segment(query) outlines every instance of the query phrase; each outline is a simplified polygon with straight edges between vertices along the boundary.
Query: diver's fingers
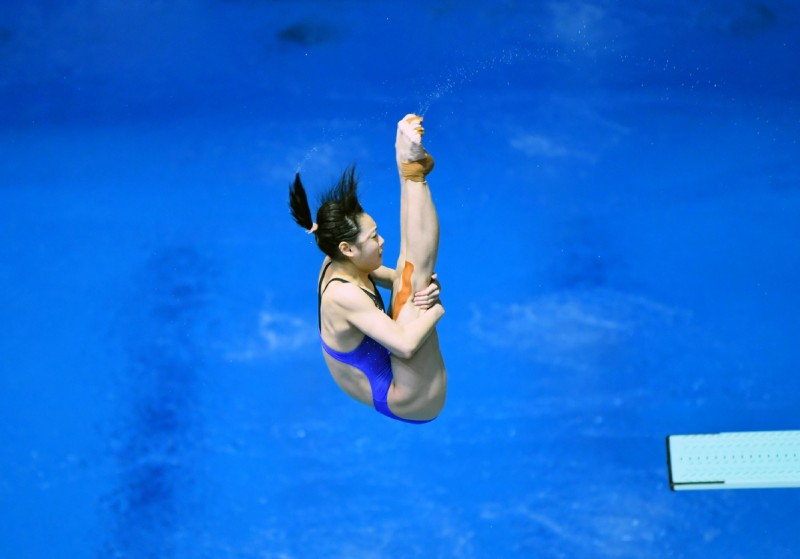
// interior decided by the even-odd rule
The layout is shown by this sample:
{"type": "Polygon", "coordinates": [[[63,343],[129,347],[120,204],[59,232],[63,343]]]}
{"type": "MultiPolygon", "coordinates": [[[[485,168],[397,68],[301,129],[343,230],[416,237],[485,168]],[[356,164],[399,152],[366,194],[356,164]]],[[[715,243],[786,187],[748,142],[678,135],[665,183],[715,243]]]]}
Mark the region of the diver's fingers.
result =
{"type": "Polygon", "coordinates": [[[437,279],[437,275],[434,273],[431,277],[431,283],[424,289],[414,294],[414,303],[418,306],[427,307],[435,303],[439,299],[441,291],[441,287],[437,279]]]}

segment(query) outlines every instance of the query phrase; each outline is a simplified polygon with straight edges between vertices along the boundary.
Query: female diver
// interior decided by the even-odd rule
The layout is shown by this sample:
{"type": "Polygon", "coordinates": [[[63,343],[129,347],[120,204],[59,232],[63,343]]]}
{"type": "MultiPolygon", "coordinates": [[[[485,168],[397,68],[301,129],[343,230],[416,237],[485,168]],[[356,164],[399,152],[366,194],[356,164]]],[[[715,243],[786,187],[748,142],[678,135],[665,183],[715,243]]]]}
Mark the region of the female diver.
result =
{"type": "Polygon", "coordinates": [[[436,418],[444,406],[447,378],[435,326],[445,313],[438,298],[439,288],[436,282],[431,283],[438,250],[439,222],[425,176],[433,169],[433,159],[422,146],[422,117],[409,114],[398,123],[395,146],[401,189],[401,236],[400,253],[395,270],[382,265],[383,239],[378,233],[376,223],[360,206],[357,196],[357,182],[352,168],[346,171],[338,184],[323,195],[316,222],[312,220],[306,194],[298,173],[290,190],[291,213],[297,223],[315,235],[316,244],[326,255],[319,274],[318,293],[320,337],[325,361],[334,379],[345,393],[388,417],[410,423],[425,423],[436,418]],[[391,317],[386,314],[376,284],[391,290],[391,317]]]}

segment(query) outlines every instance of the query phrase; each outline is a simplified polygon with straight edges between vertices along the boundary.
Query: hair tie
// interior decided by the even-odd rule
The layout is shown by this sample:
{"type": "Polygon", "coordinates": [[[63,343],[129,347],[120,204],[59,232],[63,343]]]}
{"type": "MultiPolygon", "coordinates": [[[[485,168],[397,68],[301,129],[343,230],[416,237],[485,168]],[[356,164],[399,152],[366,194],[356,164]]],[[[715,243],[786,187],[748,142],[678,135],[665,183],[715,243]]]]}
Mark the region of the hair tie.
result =
{"type": "Polygon", "coordinates": [[[312,225],[312,227],[306,231],[308,235],[309,234],[313,233],[318,230],[318,225],[315,221],[312,225]]]}

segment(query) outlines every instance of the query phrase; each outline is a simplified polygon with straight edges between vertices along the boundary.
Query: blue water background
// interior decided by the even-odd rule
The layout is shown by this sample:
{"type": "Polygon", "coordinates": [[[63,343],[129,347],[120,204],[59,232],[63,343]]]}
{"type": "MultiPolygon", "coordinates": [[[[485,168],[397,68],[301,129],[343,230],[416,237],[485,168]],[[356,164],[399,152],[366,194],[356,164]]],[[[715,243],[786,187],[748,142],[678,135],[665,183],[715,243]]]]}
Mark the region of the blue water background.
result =
{"type": "Polygon", "coordinates": [[[37,0],[3,5],[0,22],[0,557],[119,558],[795,558],[800,552],[800,493],[791,489],[670,493],[664,439],[669,434],[800,428],[800,293],[800,6],[788,0],[410,2],[221,0],[138,2],[37,0]],[[348,163],[358,162],[363,205],[379,223],[391,262],[398,248],[399,192],[393,158],[394,122],[413,110],[425,112],[428,146],[438,164],[430,179],[443,228],[438,268],[447,313],[438,330],[450,377],[447,408],[438,420],[421,428],[393,422],[343,396],[326,372],[316,338],[316,275],[322,254],[287,215],[287,186],[298,168],[313,194],[328,186],[348,163]]]}

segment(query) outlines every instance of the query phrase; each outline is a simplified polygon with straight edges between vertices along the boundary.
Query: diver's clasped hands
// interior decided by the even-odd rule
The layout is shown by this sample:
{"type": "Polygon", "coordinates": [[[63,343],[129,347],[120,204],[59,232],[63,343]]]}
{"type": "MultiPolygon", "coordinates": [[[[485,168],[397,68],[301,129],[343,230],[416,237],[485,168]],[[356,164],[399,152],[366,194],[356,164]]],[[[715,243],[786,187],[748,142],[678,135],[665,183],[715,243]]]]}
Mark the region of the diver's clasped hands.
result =
{"type": "Polygon", "coordinates": [[[416,306],[424,310],[428,310],[435,305],[441,303],[439,299],[441,291],[441,286],[438,280],[438,276],[435,272],[431,277],[431,282],[428,287],[414,294],[413,303],[416,306]]]}

